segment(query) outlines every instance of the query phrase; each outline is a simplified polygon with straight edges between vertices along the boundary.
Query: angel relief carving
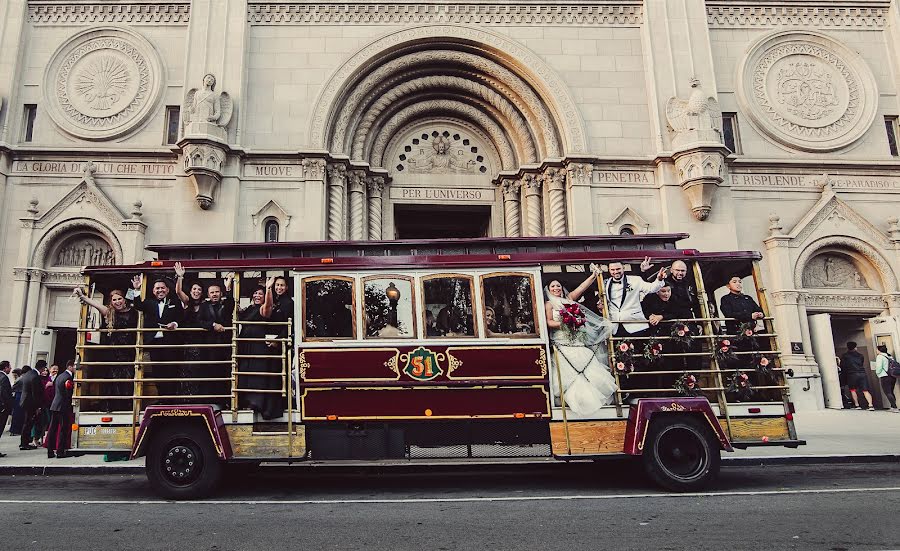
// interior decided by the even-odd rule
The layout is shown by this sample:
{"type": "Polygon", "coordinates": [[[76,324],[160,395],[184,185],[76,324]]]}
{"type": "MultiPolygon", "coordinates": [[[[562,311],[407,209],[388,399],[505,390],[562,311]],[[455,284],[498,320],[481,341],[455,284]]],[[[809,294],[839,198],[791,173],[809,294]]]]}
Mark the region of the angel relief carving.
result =
{"type": "Polygon", "coordinates": [[[183,124],[185,128],[194,123],[207,123],[223,129],[228,125],[232,117],[234,107],[232,99],[226,92],[215,92],[216,80],[214,75],[208,74],[203,77],[203,90],[195,88],[190,90],[185,99],[182,112],[183,124]]]}

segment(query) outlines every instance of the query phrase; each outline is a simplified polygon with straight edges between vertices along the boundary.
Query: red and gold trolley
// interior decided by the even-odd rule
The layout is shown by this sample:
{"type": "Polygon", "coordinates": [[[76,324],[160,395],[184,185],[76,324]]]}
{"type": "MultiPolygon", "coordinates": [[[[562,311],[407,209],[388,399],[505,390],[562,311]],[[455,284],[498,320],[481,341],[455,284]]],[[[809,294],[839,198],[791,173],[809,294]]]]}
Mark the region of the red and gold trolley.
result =
{"type": "MultiPolygon", "coordinates": [[[[358,242],[174,245],[148,247],[159,259],[135,265],[85,268],[86,292],[100,301],[114,288],[126,288],[134,275],[143,273],[145,282],[171,274],[179,261],[195,281],[214,282],[234,273],[232,318],[225,341],[205,342],[202,327],[178,327],[179,341],[170,348],[196,350],[191,360],[153,361],[151,339],[159,326],[104,330],[134,333],[133,344],[112,344],[99,333],[96,311],[84,306],[79,331],[73,447],[79,452],[127,452],[133,458],[146,456],[146,472],[156,492],[175,499],[206,495],[216,487],[225,463],[360,461],[407,464],[451,458],[505,461],[594,459],[617,454],[641,457],[649,475],[669,490],[694,490],[710,484],[718,474],[720,451],[759,445],[798,446],[786,382],[755,252],[704,253],[675,246],[686,234],[663,235],[358,242]],[[658,268],[685,261],[700,310],[690,319],[666,321],[692,326],[691,346],[675,346],[669,334],[608,339],[601,354],[613,365],[623,341],[632,352],[633,370],[611,370],[619,385],[611,403],[587,413],[570,409],[557,366],[559,352],[549,339],[543,289],[552,278],[574,288],[591,273],[590,266],[620,262],[635,276],[645,256],[658,268]],[[717,305],[729,275],[741,276],[766,315],[747,338],[728,333],[717,305]],[[273,275],[287,278],[294,307],[287,318],[244,321],[239,312],[249,304],[252,289],[273,275]],[[246,406],[246,396],[266,394],[279,403],[280,416],[265,418],[246,406]],[[122,350],[128,354],[128,378],[110,377],[109,367],[122,364],[122,350]],[[753,342],[722,355],[721,346],[730,339],[753,342]],[[263,336],[246,337],[246,326],[261,325],[263,336]],[[246,383],[252,378],[271,378],[265,388],[246,383]]],[[[606,309],[602,271],[580,305],[602,315],[606,309]]]]}

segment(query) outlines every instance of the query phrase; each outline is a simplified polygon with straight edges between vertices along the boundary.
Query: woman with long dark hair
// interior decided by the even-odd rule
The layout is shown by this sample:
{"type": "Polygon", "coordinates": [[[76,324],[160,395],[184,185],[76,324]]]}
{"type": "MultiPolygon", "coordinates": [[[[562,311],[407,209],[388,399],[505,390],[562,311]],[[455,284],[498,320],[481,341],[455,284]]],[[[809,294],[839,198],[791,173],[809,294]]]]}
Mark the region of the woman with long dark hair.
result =
{"type": "Polygon", "coordinates": [[[186,271],[180,262],[176,262],[174,268],[177,277],[175,291],[181,302],[184,312],[180,328],[198,329],[194,331],[185,331],[182,337],[183,343],[187,345],[184,350],[184,361],[180,364],[178,372],[179,381],[178,394],[183,396],[202,395],[201,384],[194,380],[198,376],[203,378],[207,365],[194,363],[204,361],[208,359],[205,348],[191,345],[203,344],[207,341],[204,332],[198,330],[203,328],[201,317],[201,307],[205,299],[206,291],[200,282],[193,282],[187,295],[183,290],[183,282],[186,271]]]}
{"type": "MultiPolygon", "coordinates": [[[[281,388],[281,382],[278,377],[266,375],[246,375],[246,373],[277,373],[281,372],[280,363],[271,358],[259,357],[239,357],[238,389],[276,390],[281,388]]],[[[270,321],[273,309],[273,292],[274,278],[268,278],[265,288],[259,286],[253,291],[250,305],[238,313],[239,320],[246,322],[261,322],[270,321]]],[[[256,323],[241,324],[239,339],[256,339],[252,341],[240,341],[238,348],[239,356],[264,356],[273,355],[272,350],[265,342],[267,333],[271,330],[269,326],[256,323]]],[[[240,405],[258,412],[267,420],[280,417],[282,413],[281,396],[274,392],[242,392],[239,396],[240,405]]]]}
{"type": "MultiPolygon", "coordinates": [[[[100,378],[122,379],[122,381],[101,383],[102,394],[112,396],[132,396],[134,389],[133,381],[134,375],[136,333],[132,331],[114,331],[125,329],[135,329],[138,325],[138,313],[126,299],[125,293],[117,288],[109,291],[109,303],[106,305],[87,297],[81,287],[75,287],[74,292],[81,302],[97,310],[102,317],[100,332],[100,345],[116,345],[117,348],[98,351],[99,360],[116,363],[104,368],[94,368],[90,370],[92,374],[99,374],[100,378]]],[[[108,412],[115,410],[131,411],[131,398],[125,399],[102,400],[101,408],[108,412]]]]}

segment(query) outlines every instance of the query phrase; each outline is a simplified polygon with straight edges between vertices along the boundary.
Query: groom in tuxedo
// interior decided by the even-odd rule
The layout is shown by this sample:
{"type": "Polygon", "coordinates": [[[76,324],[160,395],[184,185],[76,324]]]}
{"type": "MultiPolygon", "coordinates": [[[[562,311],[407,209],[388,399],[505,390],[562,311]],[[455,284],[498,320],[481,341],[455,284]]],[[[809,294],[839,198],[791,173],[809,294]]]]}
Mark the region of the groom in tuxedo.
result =
{"type": "MultiPolygon", "coordinates": [[[[173,330],[178,328],[183,316],[183,308],[180,302],[169,297],[170,289],[168,283],[161,278],[153,282],[152,291],[152,298],[143,299],[139,296],[134,296],[134,307],[143,313],[143,327],[148,328],[159,328],[158,332],[144,332],[144,343],[155,346],[149,349],[151,360],[154,364],[152,376],[156,378],[177,378],[179,371],[177,364],[156,364],[156,362],[175,362],[183,359],[179,349],[173,347],[179,342],[177,335],[173,330]]],[[[176,395],[178,387],[178,382],[156,383],[160,395],[176,395]]],[[[136,276],[132,282],[133,287],[138,293],[141,285],[141,276],[136,276]]]]}
{"type": "MultiPolygon", "coordinates": [[[[623,263],[615,262],[608,265],[609,277],[604,287],[608,308],[609,319],[613,325],[614,337],[643,336],[649,328],[641,306],[642,295],[655,293],[664,286],[667,273],[667,268],[661,268],[653,282],[644,281],[641,277],[632,275],[625,275],[623,263]],[[642,323],[619,323],[626,322],[644,322],[642,323]]],[[[649,265],[649,257],[641,264],[642,270],[649,265]]]]}

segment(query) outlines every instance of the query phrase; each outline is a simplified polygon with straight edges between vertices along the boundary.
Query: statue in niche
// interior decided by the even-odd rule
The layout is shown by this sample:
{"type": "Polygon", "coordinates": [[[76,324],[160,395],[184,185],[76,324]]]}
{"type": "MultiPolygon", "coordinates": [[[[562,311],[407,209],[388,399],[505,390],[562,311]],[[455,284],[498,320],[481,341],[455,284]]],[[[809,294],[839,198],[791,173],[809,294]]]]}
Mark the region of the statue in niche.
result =
{"type": "Polygon", "coordinates": [[[231,119],[234,108],[232,98],[225,92],[215,92],[216,80],[215,75],[208,74],[203,77],[203,89],[199,90],[195,88],[190,90],[185,99],[182,112],[183,123],[184,127],[192,123],[207,123],[223,129],[227,126],[231,119]]]}
{"type": "Polygon", "coordinates": [[[431,150],[423,146],[419,147],[418,154],[410,156],[408,160],[411,172],[426,173],[439,173],[472,172],[476,171],[478,163],[476,159],[459,140],[452,142],[445,136],[439,135],[433,138],[431,142],[431,150]]]}
{"type": "Polygon", "coordinates": [[[96,238],[75,238],[67,242],[57,251],[54,266],[62,267],[96,265],[111,265],[115,264],[115,254],[111,247],[103,240],[96,238]]]}
{"type": "Polygon", "coordinates": [[[820,288],[870,289],[860,271],[851,260],[842,256],[825,254],[815,257],[805,267],[802,278],[804,287],[820,288]]]}

